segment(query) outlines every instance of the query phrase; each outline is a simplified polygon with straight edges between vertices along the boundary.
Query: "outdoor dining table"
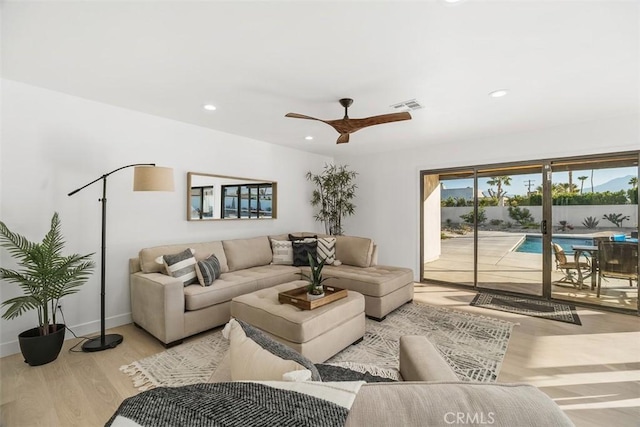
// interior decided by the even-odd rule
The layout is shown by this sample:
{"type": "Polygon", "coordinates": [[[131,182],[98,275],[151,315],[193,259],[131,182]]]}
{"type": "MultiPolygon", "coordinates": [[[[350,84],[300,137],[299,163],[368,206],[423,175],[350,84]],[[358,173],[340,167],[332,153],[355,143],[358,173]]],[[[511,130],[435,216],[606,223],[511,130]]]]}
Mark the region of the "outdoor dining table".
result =
{"type": "Polygon", "coordinates": [[[583,277],[580,269],[578,269],[578,280],[581,286],[585,278],[591,276],[591,290],[595,290],[596,286],[597,263],[596,259],[598,250],[598,246],[592,245],[572,245],[572,249],[574,250],[574,259],[578,262],[580,256],[584,253],[589,253],[591,260],[591,273],[585,277],[583,277]]]}

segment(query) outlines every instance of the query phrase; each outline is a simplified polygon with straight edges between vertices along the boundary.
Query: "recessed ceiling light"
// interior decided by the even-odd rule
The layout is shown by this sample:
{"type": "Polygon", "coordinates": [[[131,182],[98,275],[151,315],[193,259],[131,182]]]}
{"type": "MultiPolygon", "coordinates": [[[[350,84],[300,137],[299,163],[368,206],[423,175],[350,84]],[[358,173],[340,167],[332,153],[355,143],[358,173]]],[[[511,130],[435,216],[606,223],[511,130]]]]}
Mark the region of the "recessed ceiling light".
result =
{"type": "Polygon", "coordinates": [[[443,0],[447,3],[453,4],[455,3],[459,3],[463,1],[464,0],[443,0]]]}
{"type": "Polygon", "coordinates": [[[313,140],[313,136],[307,136],[306,135],[305,140],[313,140]]]}
{"type": "Polygon", "coordinates": [[[508,90],[504,89],[499,89],[501,90],[496,90],[489,93],[489,96],[496,98],[502,97],[508,94],[508,90]]]}
{"type": "Polygon", "coordinates": [[[214,105],[210,104],[205,104],[203,107],[204,109],[208,111],[212,111],[216,110],[216,107],[214,105]]]}

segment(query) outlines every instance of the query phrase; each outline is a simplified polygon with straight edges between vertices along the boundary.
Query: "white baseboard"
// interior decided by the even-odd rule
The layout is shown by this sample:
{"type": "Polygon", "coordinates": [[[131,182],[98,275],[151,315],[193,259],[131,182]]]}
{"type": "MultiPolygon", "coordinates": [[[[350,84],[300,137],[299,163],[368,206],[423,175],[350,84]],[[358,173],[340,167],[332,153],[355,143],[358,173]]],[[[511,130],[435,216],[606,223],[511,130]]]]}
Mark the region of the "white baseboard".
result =
{"type": "MultiPolygon", "coordinates": [[[[93,321],[78,325],[68,326],[78,337],[83,336],[87,336],[92,337],[100,333],[100,320],[93,321]]],[[[110,317],[105,319],[105,326],[107,329],[132,323],[131,313],[128,313],[110,317]]],[[[20,353],[20,349],[18,341],[16,336],[16,340],[3,343],[0,343],[0,358],[18,353],[20,353]]],[[[65,332],[65,341],[75,337],[68,331],[65,332]]]]}

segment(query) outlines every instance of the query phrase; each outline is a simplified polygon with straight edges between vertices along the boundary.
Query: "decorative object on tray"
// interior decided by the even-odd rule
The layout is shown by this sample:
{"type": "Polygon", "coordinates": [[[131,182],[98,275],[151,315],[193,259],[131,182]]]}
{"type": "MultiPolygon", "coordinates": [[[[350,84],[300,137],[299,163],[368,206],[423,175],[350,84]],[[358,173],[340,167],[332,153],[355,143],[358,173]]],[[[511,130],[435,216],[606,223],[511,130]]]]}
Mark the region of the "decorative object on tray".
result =
{"type": "Polygon", "coordinates": [[[9,306],[2,316],[5,319],[12,319],[32,309],[37,310],[38,320],[38,327],[19,333],[20,347],[25,360],[31,366],[43,365],[56,359],[62,347],[66,325],[57,323],[56,314],[60,298],[77,293],[93,272],[94,263],[91,259],[92,254],[84,255],[74,254],[63,257],[62,252],[65,243],[61,234],[59,215],[55,212],[51,220],[51,227],[41,243],[31,242],[21,235],[10,231],[4,223],[0,221],[0,242],[17,262],[21,270],[0,269],[0,277],[8,282],[17,284],[25,294],[2,302],[2,306],[9,306]]]}
{"type": "Polygon", "coordinates": [[[328,286],[323,286],[323,295],[316,298],[310,299],[307,290],[307,286],[289,290],[278,294],[278,299],[280,303],[293,305],[303,310],[312,310],[322,306],[346,297],[348,294],[346,289],[328,286]]]}
{"type": "Polygon", "coordinates": [[[325,258],[319,261],[310,253],[307,254],[310,268],[310,275],[300,273],[303,277],[309,281],[309,285],[307,287],[307,297],[309,301],[324,297],[324,289],[322,283],[330,278],[322,278],[322,270],[325,264],[325,258]]]}

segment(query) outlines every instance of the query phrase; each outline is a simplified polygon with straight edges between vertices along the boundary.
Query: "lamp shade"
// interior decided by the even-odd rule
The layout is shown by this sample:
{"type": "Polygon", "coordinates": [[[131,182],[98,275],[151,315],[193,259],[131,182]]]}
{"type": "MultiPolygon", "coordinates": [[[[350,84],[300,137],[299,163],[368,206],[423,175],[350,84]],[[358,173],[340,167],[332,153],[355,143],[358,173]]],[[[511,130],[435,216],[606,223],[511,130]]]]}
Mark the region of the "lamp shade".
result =
{"type": "Polygon", "coordinates": [[[136,166],[134,169],[134,174],[133,191],[174,191],[173,168],[150,166],[136,166]]]}

